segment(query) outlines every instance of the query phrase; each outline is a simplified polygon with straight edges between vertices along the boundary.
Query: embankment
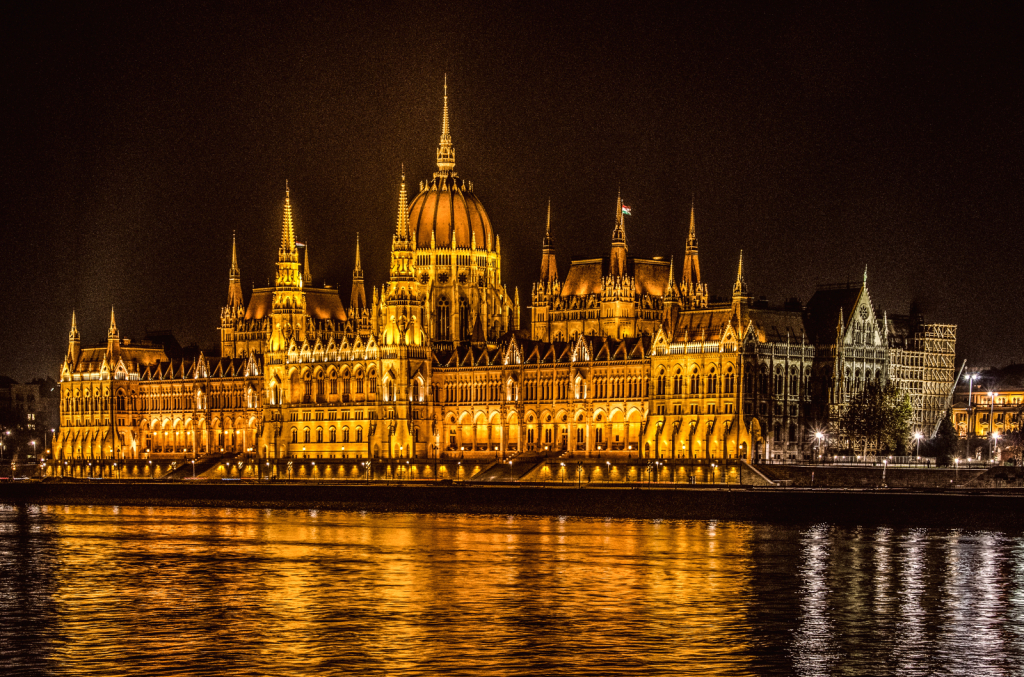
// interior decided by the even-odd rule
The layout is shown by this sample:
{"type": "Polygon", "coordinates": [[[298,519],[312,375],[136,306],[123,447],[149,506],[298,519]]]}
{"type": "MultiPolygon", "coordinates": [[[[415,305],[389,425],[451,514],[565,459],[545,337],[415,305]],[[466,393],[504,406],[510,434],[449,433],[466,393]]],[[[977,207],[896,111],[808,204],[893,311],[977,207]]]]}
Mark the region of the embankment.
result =
{"type": "Polygon", "coordinates": [[[894,490],[872,491],[734,488],[667,488],[593,487],[498,485],[489,486],[431,485],[401,486],[343,484],[198,482],[171,483],[141,482],[8,483],[0,486],[0,504],[98,505],[149,505],[364,510],[381,512],[474,513],[658,519],[710,519],[791,523],[884,524],[899,526],[944,527],[1024,531],[1024,497],[1018,492],[918,492],[894,490]]]}

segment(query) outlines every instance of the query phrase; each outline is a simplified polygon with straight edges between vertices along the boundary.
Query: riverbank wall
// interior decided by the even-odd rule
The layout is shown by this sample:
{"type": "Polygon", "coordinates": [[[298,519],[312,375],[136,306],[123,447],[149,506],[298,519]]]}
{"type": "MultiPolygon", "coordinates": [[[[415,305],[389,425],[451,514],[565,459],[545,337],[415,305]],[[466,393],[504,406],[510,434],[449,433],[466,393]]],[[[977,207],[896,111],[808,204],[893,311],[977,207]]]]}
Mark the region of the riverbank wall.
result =
{"type": "Polygon", "coordinates": [[[946,527],[1024,531],[1024,494],[1017,491],[971,491],[917,492],[896,490],[854,491],[725,487],[715,488],[632,486],[620,486],[444,485],[412,485],[304,483],[274,482],[259,484],[218,481],[174,482],[21,482],[0,484],[0,504],[189,506],[200,507],[366,510],[376,512],[402,512],[537,515],[596,518],[729,520],[788,523],[831,523],[843,525],[886,524],[896,526],[946,527]]]}

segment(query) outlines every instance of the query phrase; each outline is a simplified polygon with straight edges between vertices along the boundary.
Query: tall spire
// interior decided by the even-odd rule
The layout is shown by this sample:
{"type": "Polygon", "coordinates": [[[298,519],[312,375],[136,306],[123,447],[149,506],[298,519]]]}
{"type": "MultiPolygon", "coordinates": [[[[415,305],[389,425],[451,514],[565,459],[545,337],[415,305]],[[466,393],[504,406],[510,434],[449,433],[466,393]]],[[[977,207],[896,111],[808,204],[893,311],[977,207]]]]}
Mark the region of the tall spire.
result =
{"type": "Polygon", "coordinates": [[[733,298],[747,296],[748,292],[743,270],[743,255],[741,249],[739,259],[737,278],[733,288],[733,298]]]}
{"type": "Polygon", "coordinates": [[[674,273],[674,255],[670,257],[670,263],[667,286],[664,293],[664,297],[667,299],[674,299],[677,295],[677,290],[674,273]]]}
{"type": "Polygon", "coordinates": [[[351,295],[350,306],[354,311],[359,312],[365,310],[367,306],[360,252],[359,234],[357,232],[356,243],[356,247],[355,266],[353,272],[353,279],[351,295]]]}
{"type": "Polygon", "coordinates": [[[549,198],[547,217],[546,233],[542,245],[541,282],[548,284],[558,279],[556,260],[553,250],[553,243],[550,234],[551,212],[551,203],[549,198]]]}
{"type": "Polygon", "coordinates": [[[620,188],[617,199],[615,228],[613,230],[613,241],[620,240],[624,242],[625,240],[624,223],[624,216],[622,206],[621,190],[620,188]]]}
{"type": "Polygon", "coordinates": [[[234,277],[240,277],[240,271],[238,266],[237,257],[236,236],[235,231],[233,231],[232,242],[232,258],[231,267],[229,271],[229,276],[234,277]]]}
{"type": "Polygon", "coordinates": [[[627,247],[624,226],[624,215],[620,188],[618,195],[616,206],[616,223],[613,231],[609,271],[609,275],[614,276],[625,276],[627,267],[626,263],[627,255],[627,247]]]}
{"type": "Polygon", "coordinates": [[[701,281],[698,252],[698,243],[695,225],[695,207],[691,201],[691,209],[689,230],[686,243],[682,282],[687,294],[692,295],[698,293],[701,281]]]}
{"type": "Polygon", "coordinates": [[[397,228],[396,239],[403,242],[409,240],[409,213],[404,168],[404,162],[402,168],[401,182],[397,220],[397,228]]]}
{"type": "Polygon", "coordinates": [[[243,305],[242,288],[240,278],[240,272],[237,260],[237,251],[235,235],[233,231],[232,248],[232,258],[231,267],[229,271],[229,286],[228,307],[236,308],[243,305]]]}
{"type": "Polygon", "coordinates": [[[114,308],[112,305],[111,312],[110,326],[108,330],[108,338],[118,336],[118,331],[115,318],[114,308]]]}
{"type": "Polygon", "coordinates": [[[310,268],[308,251],[309,247],[307,242],[304,246],[303,280],[304,285],[311,285],[312,281],[311,269],[310,268]]]}
{"type": "Polygon", "coordinates": [[[292,208],[290,202],[290,191],[287,179],[286,181],[286,195],[282,228],[281,251],[290,253],[295,251],[295,236],[292,212],[292,208]]]}
{"type": "Polygon", "coordinates": [[[437,162],[439,173],[450,173],[454,168],[455,164],[454,149],[450,133],[447,91],[447,79],[445,73],[444,90],[444,100],[442,122],[442,129],[439,146],[437,152],[437,162]]]}
{"type": "Polygon", "coordinates": [[[551,201],[549,197],[547,212],[547,216],[545,238],[545,244],[550,244],[550,236],[551,214],[551,201]]]}
{"type": "Polygon", "coordinates": [[[688,249],[692,247],[695,251],[697,247],[697,240],[695,226],[695,209],[694,202],[691,200],[691,209],[689,231],[686,245],[688,249]]]}
{"type": "Polygon", "coordinates": [[[68,359],[73,365],[77,364],[81,349],[80,335],[77,326],[75,311],[73,310],[71,331],[69,333],[68,359]]]}
{"type": "Polygon", "coordinates": [[[863,284],[866,288],[867,283],[868,273],[868,267],[866,263],[863,276],[863,284]]]}

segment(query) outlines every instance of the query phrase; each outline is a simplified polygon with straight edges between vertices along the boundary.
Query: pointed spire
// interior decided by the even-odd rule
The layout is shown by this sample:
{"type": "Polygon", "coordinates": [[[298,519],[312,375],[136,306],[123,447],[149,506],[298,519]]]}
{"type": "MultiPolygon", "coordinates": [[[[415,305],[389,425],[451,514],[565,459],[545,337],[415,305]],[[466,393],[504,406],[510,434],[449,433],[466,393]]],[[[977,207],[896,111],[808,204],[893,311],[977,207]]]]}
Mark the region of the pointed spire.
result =
{"type": "Polygon", "coordinates": [[[743,270],[743,255],[742,250],[740,251],[738,268],[736,281],[733,288],[733,298],[747,296],[748,292],[743,270]]]}
{"type": "Polygon", "coordinates": [[[355,266],[353,272],[353,280],[350,304],[351,308],[357,312],[362,311],[366,309],[366,296],[363,278],[363,271],[361,265],[361,259],[359,237],[357,232],[355,266]]]}
{"type": "Polygon", "coordinates": [[[676,299],[678,290],[676,285],[674,271],[674,255],[670,257],[670,264],[668,276],[667,285],[663,294],[664,298],[667,300],[672,300],[676,299]]]}
{"type": "Polygon", "coordinates": [[[237,261],[236,235],[234,230],[233,232],[232,243],[232,261],[229,275],[233,277],[240,277],[240,272],[237,261]]]}
{"type": "Polygon", "coordinates": [[[309,249],[308,242],[304,246],[303,280],[304,285],[310,285],[312,282],[311,268],[310,270],[308,251],[309,249]]]}
{"type": "Polygon", "coordinates": [[[118,332],[115,317],[114,308],[112,305],[111,311],[111,315],[110,326],[108,330],[108,336],[116,335],[118,332]]]}
{"type": "Polygon", "coordinates": [[[866,288],[867,283],[868,273],[868,267],[866,263],[863,276],[863,284],[866,288]]]}
{"type": "Polygon", "coordinates": [[[76,315],[75,311],[73,309],[72,320],[72,325],[69,336],[76,339],[79,335],[79,333],[77,328],[76,315]]]}
{"type": "Polygon", "coordinates": [[[613,241],[619,239],[624,240],[625,236],[624,229],[624,218],[622,206],[621,189],[620,187],[617,198],[616,211],[616,220],[615,227],[613,231],[613,241]]]}
{"type": "Polygon", "coordinates": [[[290,187],[286,179],[286,195],[282,228],[282,233],[281,250],[287,252],[291,252],[295,250],[295,237],[292,213],[292,208],[290,202],[290,187]]]}
{"type": "Polygon", "coordinates": [[[360,279],[363,277],[363,273],[361,265],[361,260],[360,247],[359,234],[357,231],[356,242],[355,265],[353,275],[354,279],[360,279]]]}
{"type": "Polygon", "coordinates": [[[396,238],[403,242],[409,240],[409,214],[404,169],[404,163],[402,164],[402,170],[397,221],[397,231],[396,238]]]}
{"type": "Polygon", "coordinates": [[[546,229],[545,239],[550,241],[550,235],[551,213],[551,200],[549,196],[547,212],[546,229]]]}
{"type": "Polygon", "coordinates": [[[242,290],[240,278],[240,272],[237,261],[237,251],[235,234],[233,230],[232,247],[232,260],[231,267],[229,271],[229,284],[228,307],[238,307],[243,305],[242,290]]]}
{"type": "Polygon", "coordinates": [[[695,206],[692,200],[691,205],[691,212],[690,217],[689,232],[686,245],[688,249],[692,247],[693,249],[697,249],[697,242],[695,226],[695,206]]]}
{"type": "Polygon", "coordinates": [[[449,115],[447,93],[447,81],[445,73],[444,90],[444,101],[442,121],[442,129],[439,146],[437,152],[437,164],[439,173],[450,173],[455,167],[454,150],[450,134],[449,115]]]}

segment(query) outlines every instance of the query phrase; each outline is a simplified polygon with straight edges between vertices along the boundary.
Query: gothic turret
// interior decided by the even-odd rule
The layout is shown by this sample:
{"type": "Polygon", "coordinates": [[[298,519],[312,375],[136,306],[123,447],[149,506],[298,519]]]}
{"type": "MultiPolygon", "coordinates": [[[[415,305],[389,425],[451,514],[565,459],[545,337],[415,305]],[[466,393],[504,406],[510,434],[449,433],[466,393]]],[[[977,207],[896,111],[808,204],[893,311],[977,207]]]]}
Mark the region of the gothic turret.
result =
{"type": "Polygon", "coordinates": [[[617,199],[616,214],[616,222],[613,230],[609,272],[609,275],[613,277],[621,277],[626,275],[627,269],[626,263],[627,255],[627,246],[624,225],[624,213],[621,196],[621,191],[617,199]]]}
{"type": "Polygon", "coordinates": [[[302,279],[300,275],[298,253],[295,241],[295,233],[293,221],[292,208],[290,201],[290,190],[286,181],[286,196],[284,206],[281,241],[279,252],[275,282],[277,287],[301,287],[302,279]]]}
{"type": "Polygon", "coordinates": [[[359,235],[357,232],[356,242],[355,263],[353,274],[353,279],[350,304],[353,319],[356,319],[366,308],[367,303],[364,282],[364,277],[361,262],[359,235]]]}
{"type": "Polygon", "coordinates": [[[237,260],[237,251],[235,237],[233,232],[232,249],[232,260],[229,272],[229,285],[227,307],[232,308],[240,308],[243,304],[242,288],[240,278],[240,272],[237,260]]]}
{"type": "Polygon", "coordinates": [[[77,328],[76,315],[73,310],[71,331],[69,333],[69,338],[68,359],[72,367],[77,364],[81,353],[81,340],[79,332],[77,328]]]}
{"type": "Polygon", "coordinates": [[[107,356],[112,367],[118,360],[120,353],[120,345],[119,332],[116,323],[113,305],[111,313],[110,325],[108,329],[108,341],[107,356]]]}
{"type": "Polygon", "coordinates": [[[547,221],[546,230],[542,245],[541,283],[547,287],[558,279],[557,268],[555,256],[553,249],[553,244],[550,232],[551,220],[551,205],[549,200],[547,215],[547,221]]]}
{"type": "Polygon", "coordinates": [[[702,283],[701,279],[698,252],[698,242],[696,234],[694,206],[691,202],[691,209],[689,229],[686,245],[681,286],[684,306],[689,309],[702,308],[706,307],[708,299],[706,284],[702,283]]]}

